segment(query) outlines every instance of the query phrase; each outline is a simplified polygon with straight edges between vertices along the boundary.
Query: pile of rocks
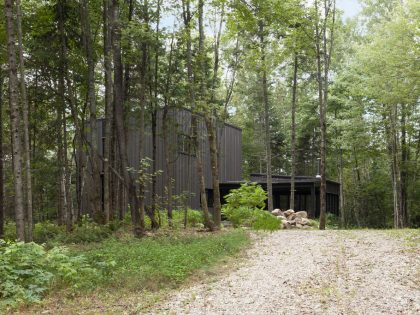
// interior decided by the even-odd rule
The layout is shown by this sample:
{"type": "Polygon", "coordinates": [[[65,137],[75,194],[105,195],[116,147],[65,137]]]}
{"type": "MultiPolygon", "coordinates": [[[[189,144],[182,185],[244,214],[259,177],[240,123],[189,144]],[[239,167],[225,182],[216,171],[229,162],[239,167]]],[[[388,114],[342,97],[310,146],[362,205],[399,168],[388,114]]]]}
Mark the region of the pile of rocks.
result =
{"type": "Polygon", "coordinates": [[[307,212],[305,211],[301,211],[295,212],[294,210],[290,209],[284,212],[279,209],[274,209],[271,213],[277,217],[277,218],[282,220],[283,224],[283,229],[291,229],[295,228],[304,229],[309,229],[311,221],[307,218],[307,212]]]}

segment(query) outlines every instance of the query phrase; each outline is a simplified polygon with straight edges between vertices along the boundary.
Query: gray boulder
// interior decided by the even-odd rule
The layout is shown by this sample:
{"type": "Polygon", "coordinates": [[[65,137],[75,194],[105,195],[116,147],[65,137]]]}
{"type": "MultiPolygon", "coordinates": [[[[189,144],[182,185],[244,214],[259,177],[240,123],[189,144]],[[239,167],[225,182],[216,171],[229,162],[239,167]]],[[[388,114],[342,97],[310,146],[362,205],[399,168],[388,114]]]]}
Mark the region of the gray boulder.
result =
{"type": "Polygon", "coordinates": [[[284,215],[287,217],[291,216],[290,215],[295,213],[296,212],[292,209],[290,209],[286,211],[285,210],[284,215]]]}
{"type": "Polygon", "coordinates": [[[306,211],[299,211],[294,214],[298,217],[304,218],[307,218],[308,216],[306,211]]]}
{"type": "Polygon", "coordinates": [[[281,210],[279,209],[274,209],[271,213],[276,216],[282,215],[281,214],[281,210]]]}

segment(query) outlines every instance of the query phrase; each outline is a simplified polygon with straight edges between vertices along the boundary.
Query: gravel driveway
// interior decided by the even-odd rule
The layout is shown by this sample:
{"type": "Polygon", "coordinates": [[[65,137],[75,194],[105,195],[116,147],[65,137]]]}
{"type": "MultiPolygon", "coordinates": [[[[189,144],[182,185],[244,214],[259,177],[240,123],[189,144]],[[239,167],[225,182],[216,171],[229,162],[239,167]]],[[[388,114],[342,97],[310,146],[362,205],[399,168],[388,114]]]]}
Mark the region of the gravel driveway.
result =
{"type": "Polygon", "coordinates": [[[418,246],[408,246],[406,240],[395,237],[384,231],[317,231],[287,230],[276,232],[262,238],[257,238],[253,247],[247,254],[248,258],[244,265],[227,275],[213,282],[209,281],[179,290],[154,309],[149,310],[150,314],[338,314],[420,314],[420,252],[418,246]]]}

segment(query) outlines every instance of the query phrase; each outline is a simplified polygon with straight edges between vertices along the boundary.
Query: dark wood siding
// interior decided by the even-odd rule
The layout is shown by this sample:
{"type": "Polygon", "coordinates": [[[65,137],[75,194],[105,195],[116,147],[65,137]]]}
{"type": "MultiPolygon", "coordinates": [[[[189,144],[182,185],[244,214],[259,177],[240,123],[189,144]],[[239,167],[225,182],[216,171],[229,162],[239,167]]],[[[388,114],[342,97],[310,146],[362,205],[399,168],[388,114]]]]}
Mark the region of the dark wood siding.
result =
{"type": "MultiPolygon", "coordinates": [[[[169,139],[172,164],[172,172],[174,179],[174,195],[180,195],[184,193],[191,195],[186,201],[186,205],[196,209],[200,208],[199,185],[195,163],[196,156],[187,154],[178,148],[178,142],[181,135],[190,135],[191,113],[189,110],[173,110],[168,115],[168,121],[170,132],[170,139],[169,139]]],[[[220,181],[241,181],[241,170],[242,158],[241,147],[242,135],[240,129],[228,124],[221,124],[218,128],[218,143],[220,159],[220,181]]],[[[140,162],[139,151],[139,145],[140,143],[138,125],[136,117],[130,117],[129,122],[126,127],[127,131],[127,141],[129,166],[138,171],[140,162]]],[[[161,173],[156,179],[156,193],[163,199],[165,195],[165,188],[164,177],[165,167],[164,147],[162,131],[162,112],[159,112],[157,122],[157,168],[161,173]]],[[[199,135],[203,152],[203,159],[206,189],[212,189],[212,184],[209,148],[204,120],[199,116],[199,135]]],[[[145,156],[151,160],[153,150],[151,126],[147,125],[145,129],[144,148],[145,156]]],[[[105,128],[104,120],[100,120],[98,126],[99,152],[103,155],[104,132],[105,128]]],[[[150,204],[151,198],[151,184],[146,186],[146,204],[150,204]]],[[[151,173],[151,164],[148,170],[151,173]]]]}

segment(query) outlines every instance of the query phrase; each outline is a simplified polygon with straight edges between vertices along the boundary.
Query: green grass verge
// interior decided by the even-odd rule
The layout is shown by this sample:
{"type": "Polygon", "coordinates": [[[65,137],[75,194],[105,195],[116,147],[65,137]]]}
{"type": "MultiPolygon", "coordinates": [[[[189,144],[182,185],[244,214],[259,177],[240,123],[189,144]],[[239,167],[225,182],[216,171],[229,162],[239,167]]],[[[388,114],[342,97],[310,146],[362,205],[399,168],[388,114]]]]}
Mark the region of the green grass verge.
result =
{"type": "Polygon", "coordinates": [[[241,229],[214,234],[204,233],[197,233],[193,235],[185,235],[177,234],[143,239],[139,240],[133,239],[126,241],[108,239],[101,243],[79,251],[89,258],[101,257],[107,261],[111,260],[115,262],[114,269],[109,277],[102,279],[100,285],[108,285],[114,287],[124,287],[137,290],[142,289],[155,290],[170,286],[175,286],[181,283],[198,269],[207,268],[213,265],[222,258],[236,253],[250,242],[247,233],[241,229]]]}
{"type": "Polygon", "coordinates": [[[101,242],[85,244],[71,245],[69,254],[76,257],[82,255],[90,263],[106,262],[113,268],[107,268],[102,277],[89,278],[89,286],[81,285],[51,287],[44,301],[37,305],[23,305],[19,308],[19,312],[35,313],[46,310],[53,313],[73,313],[91,311],[118,313],[127,308],[138,311],[157,302],[173,289],[185,283],[211,275],[222,274],[231,268],[232,257],[237,257],[240,252],[251,243],[248,232],[241,229],[230,230],[223,230],[215,233],[197,232],[191,229],[185,230],[163,230],[154,235],[139,239],[135,239],[128,234],[120,235],[119,238],[111,237],[101,242]]]}

